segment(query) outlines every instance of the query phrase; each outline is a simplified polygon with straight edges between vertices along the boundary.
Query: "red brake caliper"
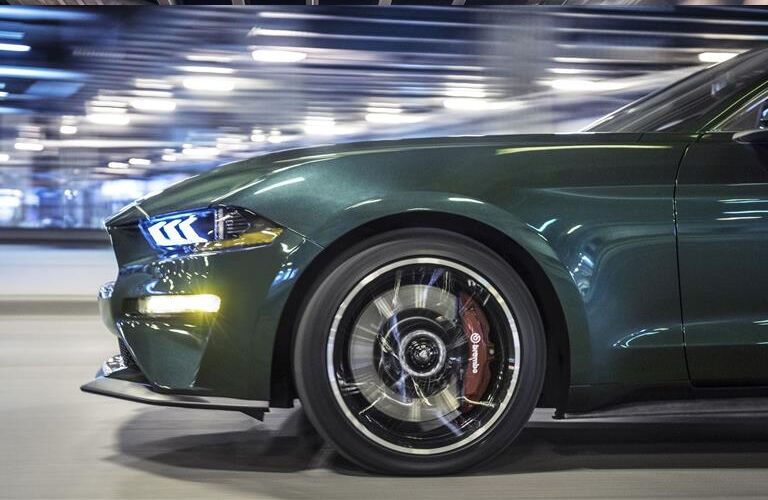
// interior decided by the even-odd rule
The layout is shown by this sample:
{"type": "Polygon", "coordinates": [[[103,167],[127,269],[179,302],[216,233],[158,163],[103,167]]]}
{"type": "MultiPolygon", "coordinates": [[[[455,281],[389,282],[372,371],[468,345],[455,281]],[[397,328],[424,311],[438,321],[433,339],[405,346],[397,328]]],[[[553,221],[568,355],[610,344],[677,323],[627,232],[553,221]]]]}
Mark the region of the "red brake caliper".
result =
{"type": "Polygon", "coordinates": [[[468,363],[464,378],[464,397],[473,401],[479,401],[483,395],[490,381],[491,376],[490,369],[490,353],[493,346],[488,340],[489,325],[486,317],[480,306],[472,297],[465,293],[460,293],[461,317],[464,334],[467,338],[468,352],[468,363]]]}

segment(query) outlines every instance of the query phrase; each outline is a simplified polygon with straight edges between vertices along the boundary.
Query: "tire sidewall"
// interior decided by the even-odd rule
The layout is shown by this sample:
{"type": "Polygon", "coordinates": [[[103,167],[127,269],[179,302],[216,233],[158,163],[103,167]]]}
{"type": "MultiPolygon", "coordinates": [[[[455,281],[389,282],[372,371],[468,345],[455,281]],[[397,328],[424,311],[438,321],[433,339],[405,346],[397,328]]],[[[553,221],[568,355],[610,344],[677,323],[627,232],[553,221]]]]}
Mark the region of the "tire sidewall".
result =
{"type": "Polygon", "coordinates": [[[403,474],[429,475],[452,472],[480,464],[496,455],[512,442],[528,420],[541,392],[546,357],[543,327],[535,302],[522,279],[507,263],[491,250],[469,238],[442,230],[424,229],[409,229],[390,232],[357,245],[340,255],[331,263],[309,291],[302,310],[295,337],[293,367],[299,397],[309,418],[324,438],[333,444],[341,454],[369,470],[403,474]],[[450,260],[473,269],[490,282],[504,298],[517,324],[520,346],[518,376],[513,395],[503,413],[484,435],[455,450],[433,455],[415,455],[388,449],[376,444],[363,434],[348,420],[339,407],[327,375],[327,346],[330,328],[338,307],[354,286],[374,270],[390,263],[412,257],[432,257],[450,260]]]}

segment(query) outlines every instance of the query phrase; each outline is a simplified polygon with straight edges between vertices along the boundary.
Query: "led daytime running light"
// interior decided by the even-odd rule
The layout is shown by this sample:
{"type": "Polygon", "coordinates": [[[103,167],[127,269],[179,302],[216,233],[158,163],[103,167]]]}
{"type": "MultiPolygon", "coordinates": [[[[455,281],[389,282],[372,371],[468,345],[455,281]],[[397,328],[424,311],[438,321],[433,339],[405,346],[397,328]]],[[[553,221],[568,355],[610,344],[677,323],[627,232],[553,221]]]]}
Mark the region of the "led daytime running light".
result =
{"type": "Polygon", "coordinates": [[[211,294],[201,294],[197,295],[157,295],[141,297],[138,300],[137,309],[140,314],[149,315],[184,314],[197,313],[215,313],[219,311],[221,301],[218,296],[211,294]]]}

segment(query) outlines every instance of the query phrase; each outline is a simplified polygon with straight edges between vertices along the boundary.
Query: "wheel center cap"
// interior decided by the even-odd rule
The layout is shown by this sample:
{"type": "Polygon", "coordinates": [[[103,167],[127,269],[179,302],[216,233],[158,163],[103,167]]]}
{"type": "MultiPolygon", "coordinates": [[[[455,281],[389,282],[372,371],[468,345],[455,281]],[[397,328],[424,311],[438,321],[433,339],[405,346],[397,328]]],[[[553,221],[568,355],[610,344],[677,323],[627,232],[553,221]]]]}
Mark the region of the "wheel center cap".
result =
{"type": "Polygon", "coordinates": [[[444,365],[446,357],[446,348],[444,342],[435,334],[426,330],[417,330],[408,334],[401,340],[398,357],[403,370],[411,376],[420,377],[429,377],[437,373],[444,365]]]}

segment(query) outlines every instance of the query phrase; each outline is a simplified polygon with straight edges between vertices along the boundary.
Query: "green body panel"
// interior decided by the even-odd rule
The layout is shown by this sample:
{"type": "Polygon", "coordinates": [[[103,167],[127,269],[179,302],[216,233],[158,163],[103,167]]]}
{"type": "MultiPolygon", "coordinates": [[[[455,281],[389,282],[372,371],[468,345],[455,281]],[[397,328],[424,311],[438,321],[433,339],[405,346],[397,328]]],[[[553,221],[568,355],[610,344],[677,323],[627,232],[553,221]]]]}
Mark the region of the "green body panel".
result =
{"type": "Polygon", "coordinates": [[[693,385],[768,385],[768,280],[765,219],[768,215],[768,145],[736,143],[730,133],[703,133],[724,122],[765,87],[765,51],[756,51],[708,70],[614,113],[596,130],[662,130],[658,133],[602,133],[443,138],[347,144],[280,152],[227,165],[189,179],[128,206],[107,221],[120,270],[106,319],[128,346],[145,375],[153,384],[173,390],[264,400],[287,396],[270,394],[275,340],[291,331],[278,331],[286,304],[303,272],[330,246],[352,231],[384,219],[422,212],[445,216],[459,233],[470,223],[503,235],[536,262],[552,286],[565,320],[568,342],[570,399],[560,410],[584,408],[649,387],[679,388],[689,396],[693,385]],[[246,208],[286,229],[271,245],[250,249],[171,257],[153,249],[138,229],[139,219],[219,205],[246,208]],[[130,313],[131,300],[150,293],[204,293],[220,294],[223,308],[215,317],[148,320],[130,313]]]}
{"type": "Polygon", "coordinates": [[[696,385],[765,385],[768,380],[768,268],[765,264],[768,260],[768,151],[765,145],[741,144],[732,140],[731,133],[707,134],[687,152],[681,167],[677,197],[679,228],[680,269],[689,366],[692,380],[696,385]]]}
{"type": "MultiPolygon", "coordinates": [[[[320,251],[319,247],[293,232],[287,230],[272,245],[247,249],[168,258],[146,257],[121,266],[111,301],[112,313],[119,335],[126,343],[143,373],[157,386],[178,391],[200,392],[239,398],[268,400],[271,371],[272,346],[280,315],[298,271],[320,251]],[[221,297],[221,308],[215,316],[202,315],[172,316],[152,318],[132,313],[130,302],[137,297],[155,294],[193,294],[212,293],[221,297]]],[[[117,248],[123,248],[124,242],[116,243],[121,236],[121,228],[113,228],[111,232],[117,248]]],[[[134,246],[147,245],[134,240],[134,246]]]]}
{"type": "MultiPolygon", "coordinates": [[[[551,281],[565,314],[571,347],[571,385],[650,385],[687,381],[678,288],[673,196],[677,167],[691,136],[658,135],[642,140],[640,134],[576,134],[568,135],[457,138],[360,144],[280,153],[230,165],[179,184],[139,205],[149,216],[219,203],[249,208],[324,247],[355,228],[385,216],[423,210],[462,216],[492,227],[505,234],[532,255],[551,281]]],[[[260,329],[257,344],[267,351],[277,333],[260,329]]],[[[110,224],[124,223],[136,216],[129,210],[116,216],[110,224]]],[[[228,279],[238,281],[243,270],[233,265],[228,279]]],[[[254,329],[238,332],[232,329],[230,335],[251,335],[254,329]]]]}

